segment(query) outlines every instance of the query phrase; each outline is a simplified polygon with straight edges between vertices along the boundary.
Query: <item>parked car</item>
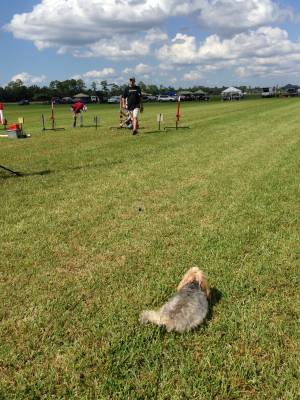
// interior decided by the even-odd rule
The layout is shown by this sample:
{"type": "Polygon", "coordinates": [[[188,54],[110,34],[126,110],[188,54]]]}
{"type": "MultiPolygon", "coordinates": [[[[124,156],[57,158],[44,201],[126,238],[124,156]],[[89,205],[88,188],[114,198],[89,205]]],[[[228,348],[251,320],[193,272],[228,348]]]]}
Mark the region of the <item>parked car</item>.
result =
{"type": "Polygon", "coordinates": [[[63,102],[64,101],[60,98],[58,97],[54,97],[51,99],[51,103],[58,104],[62,104],[63,102]]]}
{"type": "Polygon", "coordinates": [[[72,98],[70,97],[65,97],[63,98],[62,99],[62,104],[73,104],[74,102],[72,98]]]}
{"type": "Polygon", "coordinates": [[[157,101],[161,102],[176,101],[176,97],[171,96],[167,95],[162,95],[164,94],[160,95],[159,95],[157,99],[157,101]]]}
{"type": "Polygon", "coordinates": [[[261,98],[262,97],[263,98],[268,98],[275,97],[277,94],[276,87],[266,87],[262,88],[261,98]]]}
{"type": "Polygon", "coordinates": [[[109,98],[107,102],[109,103],[113,103],[116,104],[120,102],[120,96],[113,96],[109,98]]]}
{"type": "Polygon", "coordinates": [[[199,101],[208,101],[210,100],[210,96],[208,94],[204,93],[202,94],[197,94],[196,99],[199,101]]]}
{"type": "Polygon", "coordinates": [[[151,95],[143,95],[143,101],[146,102],[155,101],[157,100],[157,96],[151,95]]]}
{"type": "Polygon", "coordinates": [[[18,105],[29,105],[30,104],[29,100],[24,99],[20,101],[19,100],[18,105]]]}
{"type": "MultiPolygon", "coordinates": [[[[194,95],[192,94],[180,94],[180,100],[183,101],[194,101],[196,99],[194,95]]],[[[178,98],[177,96],[176,99],[178,98]]]]}
{"type": "Polygon", "coordinates": [[[299,93],[298,92],[298,88],[296,87],[292,87],[294,88],[288,88],[284,94],[285,97],[298,97],[299,93]]]}

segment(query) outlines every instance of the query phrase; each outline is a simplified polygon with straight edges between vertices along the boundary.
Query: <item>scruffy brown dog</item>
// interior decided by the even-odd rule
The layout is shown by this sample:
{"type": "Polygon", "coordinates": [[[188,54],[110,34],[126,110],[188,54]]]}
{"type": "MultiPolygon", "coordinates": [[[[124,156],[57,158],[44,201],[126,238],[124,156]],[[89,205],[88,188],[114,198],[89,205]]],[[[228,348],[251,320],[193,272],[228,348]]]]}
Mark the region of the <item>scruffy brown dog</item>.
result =
{"type": "Polygon", "coordinates": [[[208,300],[210,292],[206,276],[204,274],[199,268],[193,267],[183,277],[177,288],[177,293],[165,304],[157,311],[143,311],[141,314],[140,319],[142,323],[153,323],[160,326],[164,326],[168,332],[173,331],[181,333],[191,330],[203,322],[208,312],[208,300]]]}

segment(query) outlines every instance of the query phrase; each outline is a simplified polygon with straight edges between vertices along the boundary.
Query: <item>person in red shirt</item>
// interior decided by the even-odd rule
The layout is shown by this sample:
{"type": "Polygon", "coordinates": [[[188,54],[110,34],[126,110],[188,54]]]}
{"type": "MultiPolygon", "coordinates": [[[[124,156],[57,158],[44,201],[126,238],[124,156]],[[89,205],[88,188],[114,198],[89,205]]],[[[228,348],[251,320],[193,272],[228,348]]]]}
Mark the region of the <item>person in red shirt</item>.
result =
{"type": "Polygon", "coordinates": [[[80,114],[81,112],[85,107],[85,105],[79,101],[75,102],[72,106],[72,109],[74,114],[80,114]]]}
{"type": "Polygon", "coordinates": [[[87,110],[87,106],[81,102],[79,100],[72,105],[71,109],[73,113],[74,122],[73,123],[73,127],[76,127],[77,117],[77,116],[81,114],[81,111],[85,111],[87,110]]]}
{"type": "Polygon", "coordinates": [[[0,103],[0,123],[3,124],[4,124],[4,105],[1,101],[0,103]]]}

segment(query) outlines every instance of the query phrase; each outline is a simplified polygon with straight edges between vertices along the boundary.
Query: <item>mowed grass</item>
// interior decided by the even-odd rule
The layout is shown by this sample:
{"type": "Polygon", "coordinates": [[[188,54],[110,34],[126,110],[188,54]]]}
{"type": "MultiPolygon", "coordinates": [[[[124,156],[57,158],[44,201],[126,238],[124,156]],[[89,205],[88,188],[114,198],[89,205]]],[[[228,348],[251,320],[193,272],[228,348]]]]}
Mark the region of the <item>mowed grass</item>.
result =
{"type": "Polygon", "coordinates": [[[0,139],[0,164],[24,173],[20,178],[0,170],[1,215],[0,358],[0,399],[195,399],[200,400],[219,399],[299,399],[299,309],[299,243],[300,101],[296,99],[268,99],[228,103],[182,104],[182,123],[192,129],[156,133],[156,113],[162,111],[168,124],[174,124],[176,105],[146,105],[142,120],[143,129],[136,138],[127,131],[109,130],[109,125],[118,125],[118,106],[90,106],[85,118],[91,121],[93,115],[101,115],[101,128],[72,129],[69,106],[56,106],[57,125],[67,127],[66,131],[41,133],[39,120],[42,112],[50,118],[50,107],[32,106],[27,107],[7,106],[6,115],[11,122],[23,113],[26,129],[33,137],[25,140],[0,139]],[[210,315],[205,325],[185,335],[168,334],[156,327],[139,325],[139,313],[144,309],[158,307],[172,295],[183,273],[195,264],[207,273],[213,293],[210,315]]]}

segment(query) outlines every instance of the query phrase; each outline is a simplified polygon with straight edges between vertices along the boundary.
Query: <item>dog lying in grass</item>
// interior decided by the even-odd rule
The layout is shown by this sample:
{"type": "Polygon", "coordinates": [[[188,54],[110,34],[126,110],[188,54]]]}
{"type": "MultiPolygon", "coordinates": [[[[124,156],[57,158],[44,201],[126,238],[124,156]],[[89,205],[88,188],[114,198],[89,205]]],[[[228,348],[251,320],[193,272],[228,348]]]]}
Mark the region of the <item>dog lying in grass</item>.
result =
{"type": "Polygon", "coordinates": [[[198,267],[193,267],[183,277],[177,288],[177,293],[165,304],[157,311],[144,311],[141,313],[140,320],[143,323],[153,323],[160,326],[164,326],[168,332],[173,331],[181,333],[186,332],[200,325],[205,319],[208,312],[208,299],[210,294],[210,290],[208,284],[207,279],[203,272],[198,267]]]}

